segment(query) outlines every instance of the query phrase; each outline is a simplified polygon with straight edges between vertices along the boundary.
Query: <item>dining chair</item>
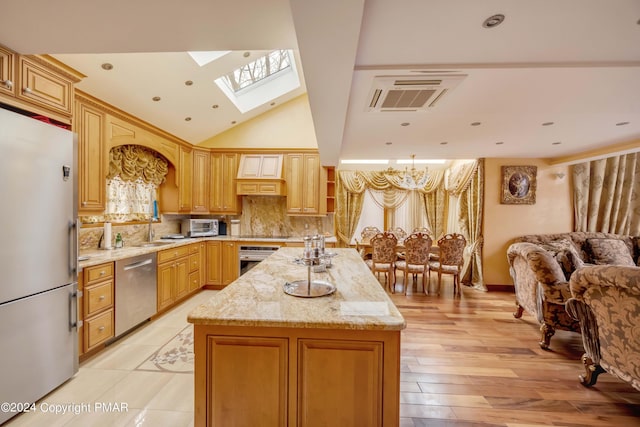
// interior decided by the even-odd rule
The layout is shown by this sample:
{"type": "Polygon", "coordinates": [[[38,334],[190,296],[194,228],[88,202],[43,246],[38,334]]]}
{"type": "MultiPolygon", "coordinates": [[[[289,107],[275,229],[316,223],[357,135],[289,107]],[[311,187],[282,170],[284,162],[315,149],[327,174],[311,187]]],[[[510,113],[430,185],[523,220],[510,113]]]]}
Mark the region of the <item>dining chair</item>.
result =
{"type": "Polygon", "coordinates": [[[416,227],[412,230],[412,234],[416,233],[420,233],[425,234],[430,236],[431,235],[431,231],[429,228],[425,227],[416,227]]]}
{"type": "Polygon", "coordinates": [[[400,227],[395,227],[397,228],[389,229],[388,232],[394,235],[398,241],[402,241],[403,240],[407,237],[407,233],[400,227]]]}
{"type": "Polygon", "coordinates": [[[391,233],[386,232],[376,234],[371,240],[372,258],[365,261],[373,273],[378,273],[378,278],[380,272],[385,272],[385,283],[390,289],[391,293],[395,292],[396,277],[395,276],[395,269],[397,238],[391,233]]]}
{"type": "Polygon", "coordinates": [[[440,295],[441,279],[442,274],[449,274],[453,275],[454,289],[454,296],[459,296],[461,292],[460,285],[460,275],[463,264],[463,255],[466,244],[466,240],[463,235],[455,233],[451,233],[445,235],[438,240],[439,256],[438,260],[430,260],[428,273],[430,278],[431,271],[436,270],[438,273],[437,294],[440,295]]]}
{"type": "Polygon", "coordinates": [[[432,240],[427,234],[417,233],[412,233],[404,240],[405,254],[404,258],[395,262],[396,269],[404,271],[404,295],[406,295],[409,284],[408,276],[411,272],[413,280],[412,283],[416,283],[418,274],[422,274],[423,293],[428,294],[428,287],[426,284],[426,278],[429,267],[429,252],[432,245],[432,240]]]}
{"type": "Polygon", "coordinates": [[[370,251],[367,251],[367,245],[370,244],[370,240],[377,234],[381,232],[377,227],[373,226],[367,226],[362,229],[361,234],[361,240],[355,239],[356,245],[356,249],[360,255],[364,259],[370,259],[371,257],[370,251]]]}

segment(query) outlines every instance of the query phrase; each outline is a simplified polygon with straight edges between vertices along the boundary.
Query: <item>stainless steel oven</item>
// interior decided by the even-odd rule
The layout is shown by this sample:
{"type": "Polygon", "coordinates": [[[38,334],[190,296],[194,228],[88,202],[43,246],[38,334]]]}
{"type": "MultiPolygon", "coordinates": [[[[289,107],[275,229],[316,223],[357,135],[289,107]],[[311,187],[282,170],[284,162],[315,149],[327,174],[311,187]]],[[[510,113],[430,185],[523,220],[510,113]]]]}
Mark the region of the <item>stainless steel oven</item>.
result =
{"type": "Polygon", "coordinates": [[[238,250],[239,258],[239,275],[242,275],[280,248],[281,247],[273,245],[265,246],[241,245],[238,250]]]}

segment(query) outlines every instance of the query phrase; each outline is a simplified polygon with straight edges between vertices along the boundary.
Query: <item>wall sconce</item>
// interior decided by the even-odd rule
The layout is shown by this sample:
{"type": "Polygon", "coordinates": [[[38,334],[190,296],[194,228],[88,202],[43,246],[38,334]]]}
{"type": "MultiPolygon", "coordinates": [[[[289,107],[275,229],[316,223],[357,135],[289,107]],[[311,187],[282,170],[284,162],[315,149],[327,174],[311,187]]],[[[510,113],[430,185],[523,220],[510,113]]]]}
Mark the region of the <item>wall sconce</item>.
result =
{"type": "Polygon", "coordinates": [[[559,180],[560,180],[564,179],[565,175],[565,173],[563,172],[555,172],[557,173],[553,173],[552,176],[559,180]]]}

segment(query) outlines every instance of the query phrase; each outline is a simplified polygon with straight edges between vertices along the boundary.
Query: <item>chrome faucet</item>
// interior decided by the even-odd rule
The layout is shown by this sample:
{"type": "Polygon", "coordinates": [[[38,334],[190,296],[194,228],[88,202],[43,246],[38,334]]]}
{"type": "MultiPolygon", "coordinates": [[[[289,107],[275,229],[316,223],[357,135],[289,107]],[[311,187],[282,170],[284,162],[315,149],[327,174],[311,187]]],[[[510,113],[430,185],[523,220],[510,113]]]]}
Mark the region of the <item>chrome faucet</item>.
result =
{"type": "Polygon", "coordinates": [[[148,241],[151,242],[154,240],[154,236],[155,234],[153,230],[152,225],[154,217],[152,216],[150,216],[148,232],[148,241]]]}

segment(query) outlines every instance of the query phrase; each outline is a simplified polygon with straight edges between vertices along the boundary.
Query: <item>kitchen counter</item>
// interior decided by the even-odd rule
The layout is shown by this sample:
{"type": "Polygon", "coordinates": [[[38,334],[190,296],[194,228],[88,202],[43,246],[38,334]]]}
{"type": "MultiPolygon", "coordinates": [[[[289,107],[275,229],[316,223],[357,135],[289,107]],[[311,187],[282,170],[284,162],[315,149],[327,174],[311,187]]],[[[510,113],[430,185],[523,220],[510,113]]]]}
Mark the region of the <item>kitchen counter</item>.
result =
{"type": "MultiPolygon", "coordinates": [[[[107,262],[115,261],[144,254],[150,253],[203,241],[230,241],[243,242],[266,243],[303,243],[303,237],[273,237],[257,236],[253,237],[249,236],[226,236],[218,236],[195,238],[173,239],[161,239],[154,241],[154,243],[161,242],[158,246],[142,247],[134,245],[127,246],[125,241],[125,247],[117,249],[106,250],[100,249],[85,249],[80,251],[79,258],[89,257],[79,262],[79,269],[107,262]]],[[[326,238],[326,243],[334,243],[338,240],[332,236],[326,238]]],[[[142,241],[140,245],[145,244],[142,241]]]]}
{"type": "Polygon", "coordinates": [[[283,292],[283,283],[307,278],[307,267],[293,262],[295,258],[301,256],[301,248],[285,248],[280,249],[220,292],[206,304],[200,306],[191,312],[188,319],[190,323],[211,325],[261,326],[345,329],[371,329],[400,330],[405,328],[405,321],[384,290],[354,249],[331,249],[337,256],[333,257],[333,266],[322,273],[312,273],[312,280],[324,280],[338,287],[335,293],[328,296],[308,299],[291,296],[283,292]]]}
{"type": "Polygon", "coordinates": [[[187,319],[194,325],[195,380],[195,426],[216,425],[254,425],[279,427],[285,425],[326,426],[399,426],[400,364],[400,338],[406,322],[380,284],[354,249],[330,249],[336,252],[332,267],[325,273],[312,273],[312,280],[327,280],[338,288],[332,295],[314,298],[301,298],[285,294],[282,287],[286,281],[306,279],[308,268],[293,261],[301,255],[301,248],[283,247],[207,301],[192,310],[187,319]]]}

